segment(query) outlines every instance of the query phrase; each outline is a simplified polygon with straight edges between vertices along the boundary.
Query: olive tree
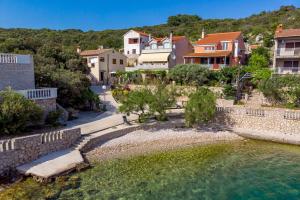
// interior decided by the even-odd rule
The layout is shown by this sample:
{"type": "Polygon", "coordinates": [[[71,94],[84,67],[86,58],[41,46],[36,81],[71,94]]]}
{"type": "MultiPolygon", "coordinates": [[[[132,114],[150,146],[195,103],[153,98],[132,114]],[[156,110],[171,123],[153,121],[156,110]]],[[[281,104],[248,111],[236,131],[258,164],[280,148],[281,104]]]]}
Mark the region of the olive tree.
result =
{"type": "Polygon", "coordinates": [[[185,108],[185,122],[188,127],[190,127],[197,124],[210,121],[214,116],[216,109],[216,98],[212,91],[206,88],[199,88],[196,92],[190,95],[189,100],[185,108]]]}

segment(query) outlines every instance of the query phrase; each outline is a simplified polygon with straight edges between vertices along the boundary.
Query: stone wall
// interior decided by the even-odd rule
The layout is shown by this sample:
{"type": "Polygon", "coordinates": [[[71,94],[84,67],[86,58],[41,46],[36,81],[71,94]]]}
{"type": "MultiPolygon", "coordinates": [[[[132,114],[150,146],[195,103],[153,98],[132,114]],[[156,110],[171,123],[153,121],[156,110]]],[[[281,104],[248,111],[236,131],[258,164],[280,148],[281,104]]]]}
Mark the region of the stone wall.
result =
{"type": "Polygon", "coordinates": [[[43,110],[46,114],[52,111],[56,111],[56,98],[52,98],[48,99],[44,99],[34,100],[34,102],[38,104],[43,110]]]}
{"type": "Polygon", "coordinates": [[[55,151],[66,149],[72,146],[81,136],[81,129],[69,129],[71,130],[49,132],[47,133],[28,136],[15,138],[8,140],[0,140],[0,175],[4,175],[12,171],[18,166],[37,159],[39,157],[55,151]]]}
{"type": "Polygon", "coordinates": [[[243,107],[234,107],[217,107],[217,113],[215,121],[230,128],[237,128],[263,132],[263,131],[276,132],[284,134],[300,134],[300,111],[295,111],[283,109],[265,108],[261,109],[254,109],[243,107]]]}

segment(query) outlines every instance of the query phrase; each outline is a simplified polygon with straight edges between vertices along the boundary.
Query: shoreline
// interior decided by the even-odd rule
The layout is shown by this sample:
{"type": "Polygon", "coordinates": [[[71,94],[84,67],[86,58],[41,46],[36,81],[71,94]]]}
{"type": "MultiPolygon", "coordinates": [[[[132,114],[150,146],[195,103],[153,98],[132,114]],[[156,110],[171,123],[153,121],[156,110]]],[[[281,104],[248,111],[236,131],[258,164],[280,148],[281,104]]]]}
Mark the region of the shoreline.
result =
{"type": "Polygon", "coordinates": [[[158,131],[144,130],[140,130],[134,131],[128,134],[111,140],[94,148],[90,151],[84,153],[85,158],[91,163],[95,162],[104,161],[115,159],[131,158],[131,157],[147,155],[152,153],[168,151],[191,147],[213,144],[226,143],[245,140],[245,138],[239,136],[233,132],[229,131],[206,130],[202,130],[187,128],[179,128],[175,129],[163,129],[158,131]]]}

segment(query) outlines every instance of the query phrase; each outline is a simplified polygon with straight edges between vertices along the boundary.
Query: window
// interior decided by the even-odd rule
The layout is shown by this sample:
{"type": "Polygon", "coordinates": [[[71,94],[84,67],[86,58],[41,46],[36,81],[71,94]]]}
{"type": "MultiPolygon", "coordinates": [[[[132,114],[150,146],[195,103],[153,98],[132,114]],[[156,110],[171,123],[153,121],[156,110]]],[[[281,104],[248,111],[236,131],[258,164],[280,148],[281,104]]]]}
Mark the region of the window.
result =
{"type": "Polygon", "coordinates": [[[299,61],[284,61],[284,67],[287,68],[293,68],[294,67],[295,68],[299,67],[299,61]]]}
{"type": "Polygon", "coordinates": [[[295,43],[286,43],[286,48],[294,48],[295,43]]]}
{"type": "Polygon", "coordinates": [[[300,48],[300,42],[296,42],[295,45],[296,48],[300,48]]]}
{"type": "Polygon", "coordinates": [[[118,62],[116,61],[118,60],[114,59],[112,60],[113,64],[116,64],[118,62]]]}
{"type": "Polygon", "coordinates": [[[206,46],[204,49],[207,51],[211,51],[215,50],[215,47],[213,46],[206,46]]]}
{"type": "Polygon", "coordinates": [[[104,57],[100,57],[100,62],[105,62],[105,61],[104,57]]]}
{"type": "Polygon", "coordinates": [[[130,38],[128,43],[131,44],[138,44],[139,43],[138,40],[140,39],[136,38],[130,38]]]}
{"type": "Polygon", "coordinates": [[[136,54],[136,49],[132,49],[132,54],[136,54]]]}
{"type": "Polygon", "coordinates": [[[229,43],[225,42],[220,43],[222,44],[222,50],[228,50],[228,44],[229,43]]]}
{"type": "Polygon", "coordinates": [[[91,63],[91,68],[94,68],[95,67],[95,63],[91,63]]]}
{"type": "Polygon", "coordinates": [[[127,51],[127,55],[131,54],[130,53],[130,51],[127,51]]]}
{"type": "Polygon", "coordinates": [[[123,59],[120,59],[120,65],[123,65],[124,64],[123,59]]]}
{"type": "Polygon", "coordinates": [[[164,43],[164,48],[170,48],[170,44],[171,43],[168,42],[164,43]]]}
{"type": "Polygon", "coordinates": [[[151,49],[157,49],[157,45],[158,44],[155,43],[151,44],[151,49]]]}

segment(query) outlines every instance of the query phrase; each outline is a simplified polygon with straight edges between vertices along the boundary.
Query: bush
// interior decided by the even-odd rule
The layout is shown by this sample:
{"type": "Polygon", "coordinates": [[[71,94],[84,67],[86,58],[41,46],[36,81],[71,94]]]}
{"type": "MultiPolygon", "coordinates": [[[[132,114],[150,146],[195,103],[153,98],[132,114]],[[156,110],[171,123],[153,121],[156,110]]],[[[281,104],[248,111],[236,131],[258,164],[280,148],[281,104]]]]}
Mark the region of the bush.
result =
{"type": "Polygon", "coordinates": [[[185,108],[185,122],[188,127],[190,127],[197,124],[210,121],[214,116],[216,109],[216,99],[213,93],[209,89],[205,88],[199,88],[194,94],[190,95],[189,100],[185,108]]]}
{"type": "Polygon", "coordinates": [[[36,125],[41,122],[43,112],[41,108],[33,102],[27,99],[21,95],[15,92],[10,89],[0,92],[0,133],[11,134],[19,133],[24,130],[29,125],[36,125]]]}
{"type": "Polygon", "coordinates": [[[119,106],[119,110],[121,113],[125,113],[128,115],[132,114],[136,114],[140,117],[138,119],[140,123],[145,121],[148,116],[150,115],[149,110],[149,106],[152,101],[153,96],[150,90],[145,88],[139,90],[131,91],[126,98],[122,99],[121,104],[120,108],[119,106]]]}
{"type": "Polygon", "coordinates": [[[174,105],[175,105],[176,101],[175,96],[175,90],[166,88],[166,85],[162,84],[158,84],[152,93],[153,97],[151,98],[152,102],[150,103],[150,107],[151,113],[158,113],[158,116],[155,118],[160,121],[164,121],[167,120],[166,111],[169,108],[174,105]]]}
{"type": "Polygon", "coordinates": [[[193,64],[185,64],[181,65],[178,65],[171,69],[169,73],[169,78],[170,78],[174,81],[182,85],[183,84],[187,84],[197,86],[202,86],[209,83],[209,79],[211,72],[207,67],[199,65],[193,64]]]}
{"type": "Polygon", "coordinates": [[[57,111],[53,111],[49,112],[45,120],[45,123],[54,127],[56,127],[60,125],[59,120],[59,119],[62,114],[62,112],[58,110],[57,111]]]}
{"type": "Polygon", "coordinates": [[[224,86],[223,93],[225,97],[225,99],[235,99],[236,93],[237,92],[236,88],[235,88],[230,84],[228,84],[224,86]]]}

